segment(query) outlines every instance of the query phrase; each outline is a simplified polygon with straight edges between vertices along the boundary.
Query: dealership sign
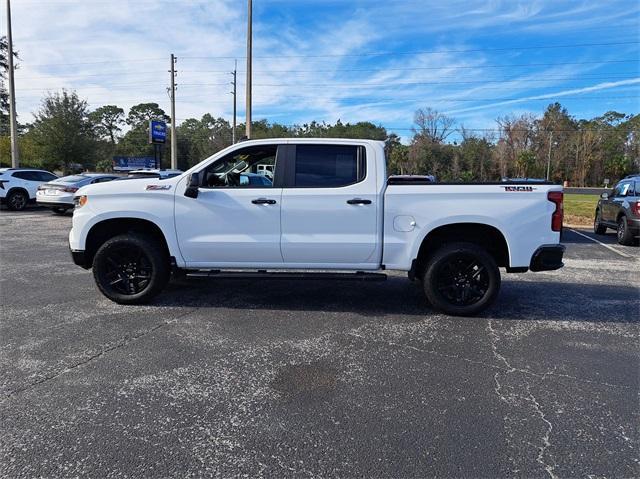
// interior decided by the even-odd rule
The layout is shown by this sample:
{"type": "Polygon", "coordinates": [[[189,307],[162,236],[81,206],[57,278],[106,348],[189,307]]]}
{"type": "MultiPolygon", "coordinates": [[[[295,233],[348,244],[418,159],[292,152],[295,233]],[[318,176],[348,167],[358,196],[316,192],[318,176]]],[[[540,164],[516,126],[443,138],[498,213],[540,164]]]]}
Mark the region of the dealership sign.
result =
{"type": "Polygon", "coordinates": [[[157,120],[150,120],[149,125],[149,143],[156,144],[163,144],[166,142],[167,134],[167,126],[165,122],[157,120]]]}
{"type": "Polygon", "coordinates": [[[136,157],[114,156],[112,162],[114,171],[128,171],[147,168],[155,168],[156,165],[154,157],[136,157]]]}

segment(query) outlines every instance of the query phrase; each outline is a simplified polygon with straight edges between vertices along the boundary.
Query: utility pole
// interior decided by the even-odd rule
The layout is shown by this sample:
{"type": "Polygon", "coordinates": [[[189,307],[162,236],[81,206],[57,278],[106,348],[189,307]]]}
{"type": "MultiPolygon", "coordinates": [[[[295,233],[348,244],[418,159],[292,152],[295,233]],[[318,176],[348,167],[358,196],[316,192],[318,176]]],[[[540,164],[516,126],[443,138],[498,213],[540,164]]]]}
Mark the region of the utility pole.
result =
{"type": "Polygon", "coordinates": [[[252,0],[248,0],[248,16],[247,39],[247,51],[246,86],[246,135],[247,139],[251,139],[251,131],[252,99],[251,97],[252,93],[252,0]]]}
{"type": "Polygon", "coordinates": [[[171,67],[170,71],[171,77],[171,89],[170,93],[171,107],[171,169],[177,169],[177,148],[176,125],[175,100],[175,94],[176,90],[175,79],[176,75],[175,66],[177,59],[172,53],[171,56],[171,67]]]}
{"type": "Polygon", "coordinates": [[[552,149],[553,129],[549,134],[549,144],[548,157],[547,166],[546,177],[546,181],[549,181],[550,175],[551,155],[552,149]]]}
{"type": "Polygon", "coordinates": [[[237,100],[237,60],[235,60],[234,70],[231,74],[233,75],[233,80],[231,83],[233,86],[233,90],[231,93],[233,96],[233,117],[232,138],[232,144],[236,144],[236,134],[237,112],[237,103],[236,98],[237,100]]]}
{"type": "Polygon", "coordinates": [[[19,153],[17,131],[17,117],[16,112],[14,68],[14,56],[12,38],[11,15],[10,0],[6,0],[6,7],[7,19],[8,67],[9,90],[10,122],[11,164],[13,168],[19,168],[19,153]]]}

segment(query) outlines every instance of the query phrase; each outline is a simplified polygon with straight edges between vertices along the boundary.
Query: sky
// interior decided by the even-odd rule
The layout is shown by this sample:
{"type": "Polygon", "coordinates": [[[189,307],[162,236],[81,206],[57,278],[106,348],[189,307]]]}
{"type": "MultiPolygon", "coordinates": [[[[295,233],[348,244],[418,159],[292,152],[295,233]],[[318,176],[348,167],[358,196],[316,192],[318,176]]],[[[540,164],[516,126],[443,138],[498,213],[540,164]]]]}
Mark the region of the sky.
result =
{"type": "MultiPolygon", "coordinates": [[[[636,0],[529,0],[525,1],[477,0],[254,0],[253,118],[291,125],[313,121],[375,122],[407,139],[411,133],[415,109],[430,107],[454,117],[458,125],[481,132],[495,128],[497,117],[530,112],[540,116],[548,104],[559,100],[576,118],[591,118],[612,110],[635,114],[640,111],[640,2],[636,0]]],[[[65,89],[76,91],[93,109],[111,103],[126,109],[140,102],[156,102],[169,112],[170,53],[177,55],[177,122],[209,113],[232,120],[231,73],[238,59],[238,121],[244,121],[247,2],[239,0],[12,0],[14,47],[21,57],[15,79],[19,122],[31,122],[44,94],[65,89]]],[[[3,7],[0,35],[7,33],[3,7]]]]}

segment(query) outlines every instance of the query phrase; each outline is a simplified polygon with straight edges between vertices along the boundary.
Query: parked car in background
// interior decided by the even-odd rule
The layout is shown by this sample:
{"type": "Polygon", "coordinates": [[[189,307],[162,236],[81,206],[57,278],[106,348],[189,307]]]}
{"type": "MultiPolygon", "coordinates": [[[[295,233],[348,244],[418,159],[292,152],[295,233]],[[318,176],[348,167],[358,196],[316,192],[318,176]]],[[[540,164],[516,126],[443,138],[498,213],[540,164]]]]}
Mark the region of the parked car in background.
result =
{"type": "Polygon", "coordinates": [[[84,173],[80,174],[67,176],[42,184],[37,188],[36,197],[36,201],[38,205],[48,207],[52,209],[54,213],[63,214],[67,211],[74,208],[74,204],[73,199],[76,192],[80,188],[87,185],[111,181],[120,177],[114,174],[90,173],[84,173]]]}
{"type": "Polygon", "coordinates": [[[640,235],[640,174],[628,176],[617,183],[610,193],[603,192],[596,208],[594,222],[594,233],[604,235],[608,227],[616,230],[618,243],[624,245],[632,245],[638,243],[640,235]]]}
{"type": "Polygon", "coordinates": [[[9,209],[15,211],[23,210],[30,202],[36,200],[36,193],[39,186],[44,183],[54,180],[59,177],[48,171],[28,168],[0,168],[0,203],[6,204],[9,209]]]}
{"type": "Polygon", "coordinates": [[[128,172],[127,178],[146,178],[165,179],[174,177],[179,175],[183,173],[183,171],[175,169],[141,169],[139,170],[135,170],[128,172]]]}

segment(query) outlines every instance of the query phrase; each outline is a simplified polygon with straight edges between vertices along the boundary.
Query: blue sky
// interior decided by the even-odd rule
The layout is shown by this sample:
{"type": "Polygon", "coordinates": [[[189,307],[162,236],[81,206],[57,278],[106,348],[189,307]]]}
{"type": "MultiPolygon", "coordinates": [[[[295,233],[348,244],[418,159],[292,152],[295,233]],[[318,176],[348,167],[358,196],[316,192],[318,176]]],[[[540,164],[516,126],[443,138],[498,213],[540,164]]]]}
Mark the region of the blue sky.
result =
{"type": "MultiPolygon", "coordinates": [[[[631,0],[583,1],[542,0],[514,1],[313,0],[254,0],[254,117],[289,124],[312,121],[374,121],[407,138],[416,108],[431,107],[450,115],[467,128],[494,129],[496,117],[529,112],[540,115],[548,103],[558,100],[576,117],[594,117],[612,109],[635,114],[640,110],[640,2],[631,0]]],[[[126,108],[143,101],[156,101],[168,112],[169,55],[174,52],[178,58],[177,118],[182,119],[209,113],[231,119],[230,72],[238,58],[240,120],[244,117],[244,91],[246,7],[245,0],[13,0],[14,41],[22,59],[16,76],[18,109],[21,122],[30,121],[43,94],[63,88],[74,89],[94,107],[112,103],[126,108]]],[[[2,32],[7,30],[2,18],[2,32]]]]}

